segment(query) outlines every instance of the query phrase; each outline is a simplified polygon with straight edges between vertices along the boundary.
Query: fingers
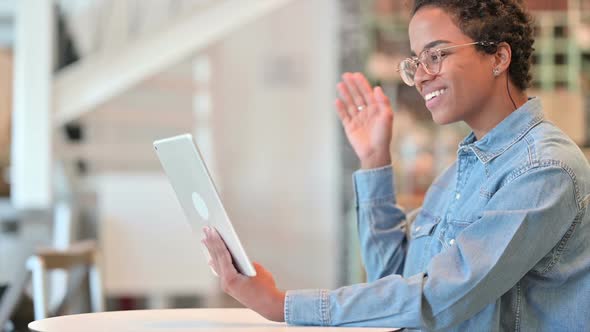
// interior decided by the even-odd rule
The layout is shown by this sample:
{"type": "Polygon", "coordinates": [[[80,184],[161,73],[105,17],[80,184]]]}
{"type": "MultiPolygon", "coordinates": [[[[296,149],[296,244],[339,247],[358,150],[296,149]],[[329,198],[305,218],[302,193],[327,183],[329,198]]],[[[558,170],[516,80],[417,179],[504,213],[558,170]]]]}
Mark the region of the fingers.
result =
{"type": "Polygon", "coordinates": [[[374,97],[373,90],[370,85],[368,81],[363,74],[359,73],[354,73],[353,77],[356,83],[356,85],[362,95],[363,98],[366,103],[366,105],[373,105],[377,102],[376,101],[374,97]]]}
{"type": "Polygon", "coordinates": [[[257,262],[252,262],[253,265],[258,275],[262,275],[270,273],[259,263],[257,262]]]}
{"type": "Polygon", "coordinates": [[[338,98],[335,102],[335,107],[336,105],[337,112],[342,122],[342,123],[346,124],[351,119],[351,115],[348,112],[346,108],[346,105],[339,99],[338,98]]]}
{"type": "Polygon", "coordinates": [[[348,106],[353,107],[355,106],[355,101],[354,101],[350,92],[347,86],[344,82],[339,82],[337,85],[337,89],[343,102],[348,106]]]}
{"type": "Polygon", "coordinates": [[[381,87],[372,88],[370,84],[363,74],[359,73],[345,73],[341,76],[343,81],[337,84],[337,88],[340,98],[335,101],[335,104],[338,115],[344,125],[354,120],[360,114],[364,114],[371,117],[374,112],[392,112],[389,98],[386,96],[381,87]]]}
{"type": "Polygon", "coordinates": [[[203,230],[205,234],[205,238],[203,241],[209,252],[211,257],[210,265],[221,278],[231,279],[239,275],[233,264],[231,255],[219,233],[214,229],[206,227],[203,230]]]}
{"type": "Polygon", "coordinates": [[[377,87],[375,88],[374,89],[374,93],[377,104],[380,110],[384,111],[385,110],[390,112],[391,110],[391,106],[389,98],[386,96],[381,87],[377,87]]]}
{"type": "Polygon", "coordinates": [[[202,229],[206,237],[201,240],[202,245],[203,244],[207,251],[208,264],[215,276],[219,276],[219,270],[218,266],[217,261],[214,257],[215,247],[215,245],[212,241],[209,235],[209,231],[207,227],[206,227],[202,229]]]}
{"type": "Polygon", "coordinates": [[[342,76],[345,85],[356,107],[369,105],[368,103],[364,98],[361,92],[360,87],[358,87],[354,76],[357,74],[345,73],[342,76]]]}
{"type": "MultiPolygon", "coordinates": [[[[354,101],[345,83],[339,82],[337,85],[337,89],[341,98],[340,101],[343,110],[347,113],[349,117],[354,117],[358,111],[357,106],[354,101]]],[[[339,109],[337,105],[338,111],[339,109]]]]}
{"type": "Polygon", "coordinates": [[[390,102],[388,97],[387,97],[380,86],[374,88],[374,94],[376,98],[377,103],[384,104],[389,104],[390,102]]]}
{"type": "Polygon", "coordinates": [[[354,115],[365,107],[368,107],[376,104],[376,101],[373,90],[364,75],[360,73],[345,73],[341,76],[343,81],[337,84],[337,89],[338,91],[345,109],[351,117],[354,115]]]}

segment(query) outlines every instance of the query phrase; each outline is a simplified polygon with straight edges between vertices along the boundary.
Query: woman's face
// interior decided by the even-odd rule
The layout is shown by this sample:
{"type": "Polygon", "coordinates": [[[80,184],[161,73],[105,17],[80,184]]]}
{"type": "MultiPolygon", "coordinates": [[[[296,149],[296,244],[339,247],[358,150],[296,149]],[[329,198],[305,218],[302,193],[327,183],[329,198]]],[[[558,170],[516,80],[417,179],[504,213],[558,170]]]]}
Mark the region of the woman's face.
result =
{"type": "MultiPolygon", "coordinates": [[[[420,64],[415,75],[416,88],[424,99],[427,107],[430,111],[435,122],[439,124],[446,124],[464,120],[468,124],[475,122],[485,109],[485,105],[493,95],[494,85],[494,77],[492,72],[495,57],[476,51],[474,44],[469,46],[459,47],[448,50],[442,60],[440,72],[434,75],[428,74],[420,64]],[[432,93],[437,91],[439,95],[431,99],[432,93]]],[[[474,42],[471,38],[464,34],[444,10],[434,7],[422,7],[413,17],[409,26],[409,34],[411,49],[417,55],[426,49],[433,49],[474,42]]]]}

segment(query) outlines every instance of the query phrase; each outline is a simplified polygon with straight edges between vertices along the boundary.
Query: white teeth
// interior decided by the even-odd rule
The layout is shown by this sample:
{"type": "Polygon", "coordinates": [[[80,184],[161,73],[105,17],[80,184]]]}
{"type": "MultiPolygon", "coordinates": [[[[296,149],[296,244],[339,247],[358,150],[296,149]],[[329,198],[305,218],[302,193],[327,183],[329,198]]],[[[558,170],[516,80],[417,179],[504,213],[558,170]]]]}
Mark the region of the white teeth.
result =
{"type": "Polygon", "coordinates": [[[428,101],[445,93],[446,91],[446,89],[439,89],[441,90],[434,91],[425,95],[424,99],[427,101],[428,101]]]}

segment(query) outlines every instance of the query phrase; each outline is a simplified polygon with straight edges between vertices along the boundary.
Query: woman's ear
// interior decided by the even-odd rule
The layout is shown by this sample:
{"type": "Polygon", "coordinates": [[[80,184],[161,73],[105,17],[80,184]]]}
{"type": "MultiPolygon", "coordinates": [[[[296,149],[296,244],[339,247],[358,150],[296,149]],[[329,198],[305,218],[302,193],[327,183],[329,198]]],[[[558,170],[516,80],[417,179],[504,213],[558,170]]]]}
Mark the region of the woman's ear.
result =
{"type": "Polygon", "coordinates": [[[494,76],[498,76],[507,71],[510,65],[511,61],[511,48],[509,44],[505,42],[498,43],[497,52],[494,54],[494,61],[493,72],[494,76]]]}

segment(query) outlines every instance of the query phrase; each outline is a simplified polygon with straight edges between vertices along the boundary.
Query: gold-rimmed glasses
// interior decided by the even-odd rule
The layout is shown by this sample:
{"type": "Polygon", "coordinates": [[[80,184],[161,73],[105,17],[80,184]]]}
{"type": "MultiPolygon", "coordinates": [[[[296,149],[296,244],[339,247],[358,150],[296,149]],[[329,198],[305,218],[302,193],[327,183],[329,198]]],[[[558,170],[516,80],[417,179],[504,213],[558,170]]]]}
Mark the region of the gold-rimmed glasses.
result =
{"type": "Polygon", "coordinates": [[[419,65],[422,64],[424,70],[430,75],[435,75],[439,73],[441,69],[442,60],[448,54],[444,51],[455,48],[472,45],[490,46],[495,44],[494,42],[482,41],[478,41],[469,43],[449,46],[448,47],[431,49],[431,48],[423,50],[418,56],[407,58],[400,62],[397,69],[404,83],[410,86],[414,86],[415,82],[414,78],[419,65]]]}

